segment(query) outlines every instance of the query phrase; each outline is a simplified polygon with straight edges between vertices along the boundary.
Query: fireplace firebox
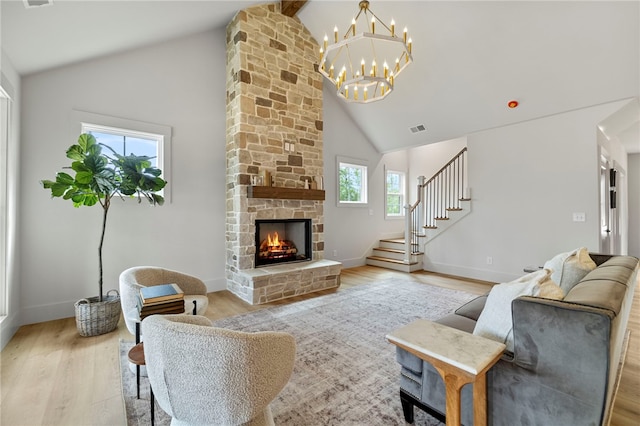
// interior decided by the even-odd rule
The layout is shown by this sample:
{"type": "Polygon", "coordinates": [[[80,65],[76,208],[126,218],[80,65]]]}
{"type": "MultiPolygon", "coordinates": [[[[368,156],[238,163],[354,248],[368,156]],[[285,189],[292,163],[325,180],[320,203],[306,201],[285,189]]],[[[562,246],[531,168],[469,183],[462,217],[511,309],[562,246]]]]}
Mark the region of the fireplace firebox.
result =
{"type": "Polygon", "coordinates": [[[308,261],[312,260],[311,241],[312,243],[311,223],[311,219],[271,219],[267,220],[255,220],[256,229],[255,240],[256,247],[255,262],[255,266],[258,267],[288,262],[295,262],[308,261]]]}

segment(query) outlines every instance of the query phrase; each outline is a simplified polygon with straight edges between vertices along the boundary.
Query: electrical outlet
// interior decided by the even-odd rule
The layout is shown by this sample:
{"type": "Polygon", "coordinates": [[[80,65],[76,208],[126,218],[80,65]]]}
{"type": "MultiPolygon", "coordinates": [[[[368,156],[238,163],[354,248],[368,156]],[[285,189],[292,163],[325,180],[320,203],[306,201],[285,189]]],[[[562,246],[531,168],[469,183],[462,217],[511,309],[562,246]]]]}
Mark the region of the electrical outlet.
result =
{"type": "Polygon", "coordinates": [[[493,261],[492,257],[488,256],[486,259],[487,266],[488,265],[492,265],[493,261]]]}
{"type": "Polygon", "coordinates": [[[586,214],[583,212],[579,212],[577,213],[573,213],[573,221],[576,222],[585,222],[586,220],[586,214]]]}
{"type": "Polygon", "coordinates": [[[290,150],[290,143],[286,142],[284,144],[284,151],[287,152],[290,150]]]}
{"type": "Polygon", "coordinates": [[[337,257],[338,256],[338,252],[337,250],[333,250],[333,257],[337,257]]]}
{"type": "Polygon", "coordinates": [[[293,152],[295,151],[295,144],[291,143],[293,144],[290,144],[290,150],[288,151],[293,152]]]}

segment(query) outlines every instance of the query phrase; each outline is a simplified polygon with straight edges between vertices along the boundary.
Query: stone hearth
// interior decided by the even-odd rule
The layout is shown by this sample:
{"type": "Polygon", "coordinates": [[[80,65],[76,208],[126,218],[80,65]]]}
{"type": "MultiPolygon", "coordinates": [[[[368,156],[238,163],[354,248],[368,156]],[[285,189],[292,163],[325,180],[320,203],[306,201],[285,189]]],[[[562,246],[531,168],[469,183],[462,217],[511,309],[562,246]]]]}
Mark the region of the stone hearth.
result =
{"type": "Polygon", "coordinates": [[[304,189],[306,181],[320,180],[323,175],[322,106],[322,77],[315,69],[319,45],[297,18],[291,18],[281,14],[279,2],[248,8],[239,12],[227,27],[227,133],[226,137],[227,157],[226,273],[228,289],[249,303],[256,304],[339,286],[340,263],[324,259],[324,246],[323,199],[283,199],[275,195],[265,198],[249,197],[251,178],[267,172],[271,174],[275,187],[304,189]],[[300,219],[312,220],[312,261],[295,264],[255,268],[255,219],[300,219]]]}

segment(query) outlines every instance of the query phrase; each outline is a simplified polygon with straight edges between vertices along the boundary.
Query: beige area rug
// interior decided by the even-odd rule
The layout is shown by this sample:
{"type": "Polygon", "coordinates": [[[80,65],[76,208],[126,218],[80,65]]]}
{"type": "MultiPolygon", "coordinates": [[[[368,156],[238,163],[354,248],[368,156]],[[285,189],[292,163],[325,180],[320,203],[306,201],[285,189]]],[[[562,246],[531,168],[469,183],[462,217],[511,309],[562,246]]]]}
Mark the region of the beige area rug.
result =
{"type": "MultiPolygon", "coordinates": [[[[261,310],[216,321],[215,326],[244,331],[258,331],[271,330],[291,333],[296,338],[297,350],[294,372],[288,384],[271,405],[276,425],[307,426],[344,425],[405,425],[399,395],[399,380],[400,366],[395,360],[395,347],[384,339],[386,334],[418,318],[435,319],[453,311],[462,304],[474,298],[472,294],[404,280],[387,280],[382,282],[359,286],[285,306],[261,310]]],[[[150,425],[149,385],[146,377],[141,377],[141,399],[137,401],[135,373],[128,368],[126,355],[133,342],[120,342],[122,380],[128,426],[150,425]]],[[[441,425],[438,421],[416,408],[414,425],[441,425]]],[[[156,405],[155,425],[169,425],[170,417],[156,405]]]]}

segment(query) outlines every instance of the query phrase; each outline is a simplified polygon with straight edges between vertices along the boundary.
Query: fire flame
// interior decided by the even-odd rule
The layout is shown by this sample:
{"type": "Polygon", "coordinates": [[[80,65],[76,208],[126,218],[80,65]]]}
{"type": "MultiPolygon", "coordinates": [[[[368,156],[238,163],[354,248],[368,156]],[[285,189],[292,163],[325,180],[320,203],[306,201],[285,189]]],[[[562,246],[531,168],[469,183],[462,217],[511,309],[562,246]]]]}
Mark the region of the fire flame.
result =
{"type": "Polygon", "coordinates": [[[271,234],[268,234],[267,237],[267,241],[268,239],[267,245],[270,247],[280,247],[281,245],[278,234],[277,232],[274,232],[274,236],[272,240],[271,234]]]}

